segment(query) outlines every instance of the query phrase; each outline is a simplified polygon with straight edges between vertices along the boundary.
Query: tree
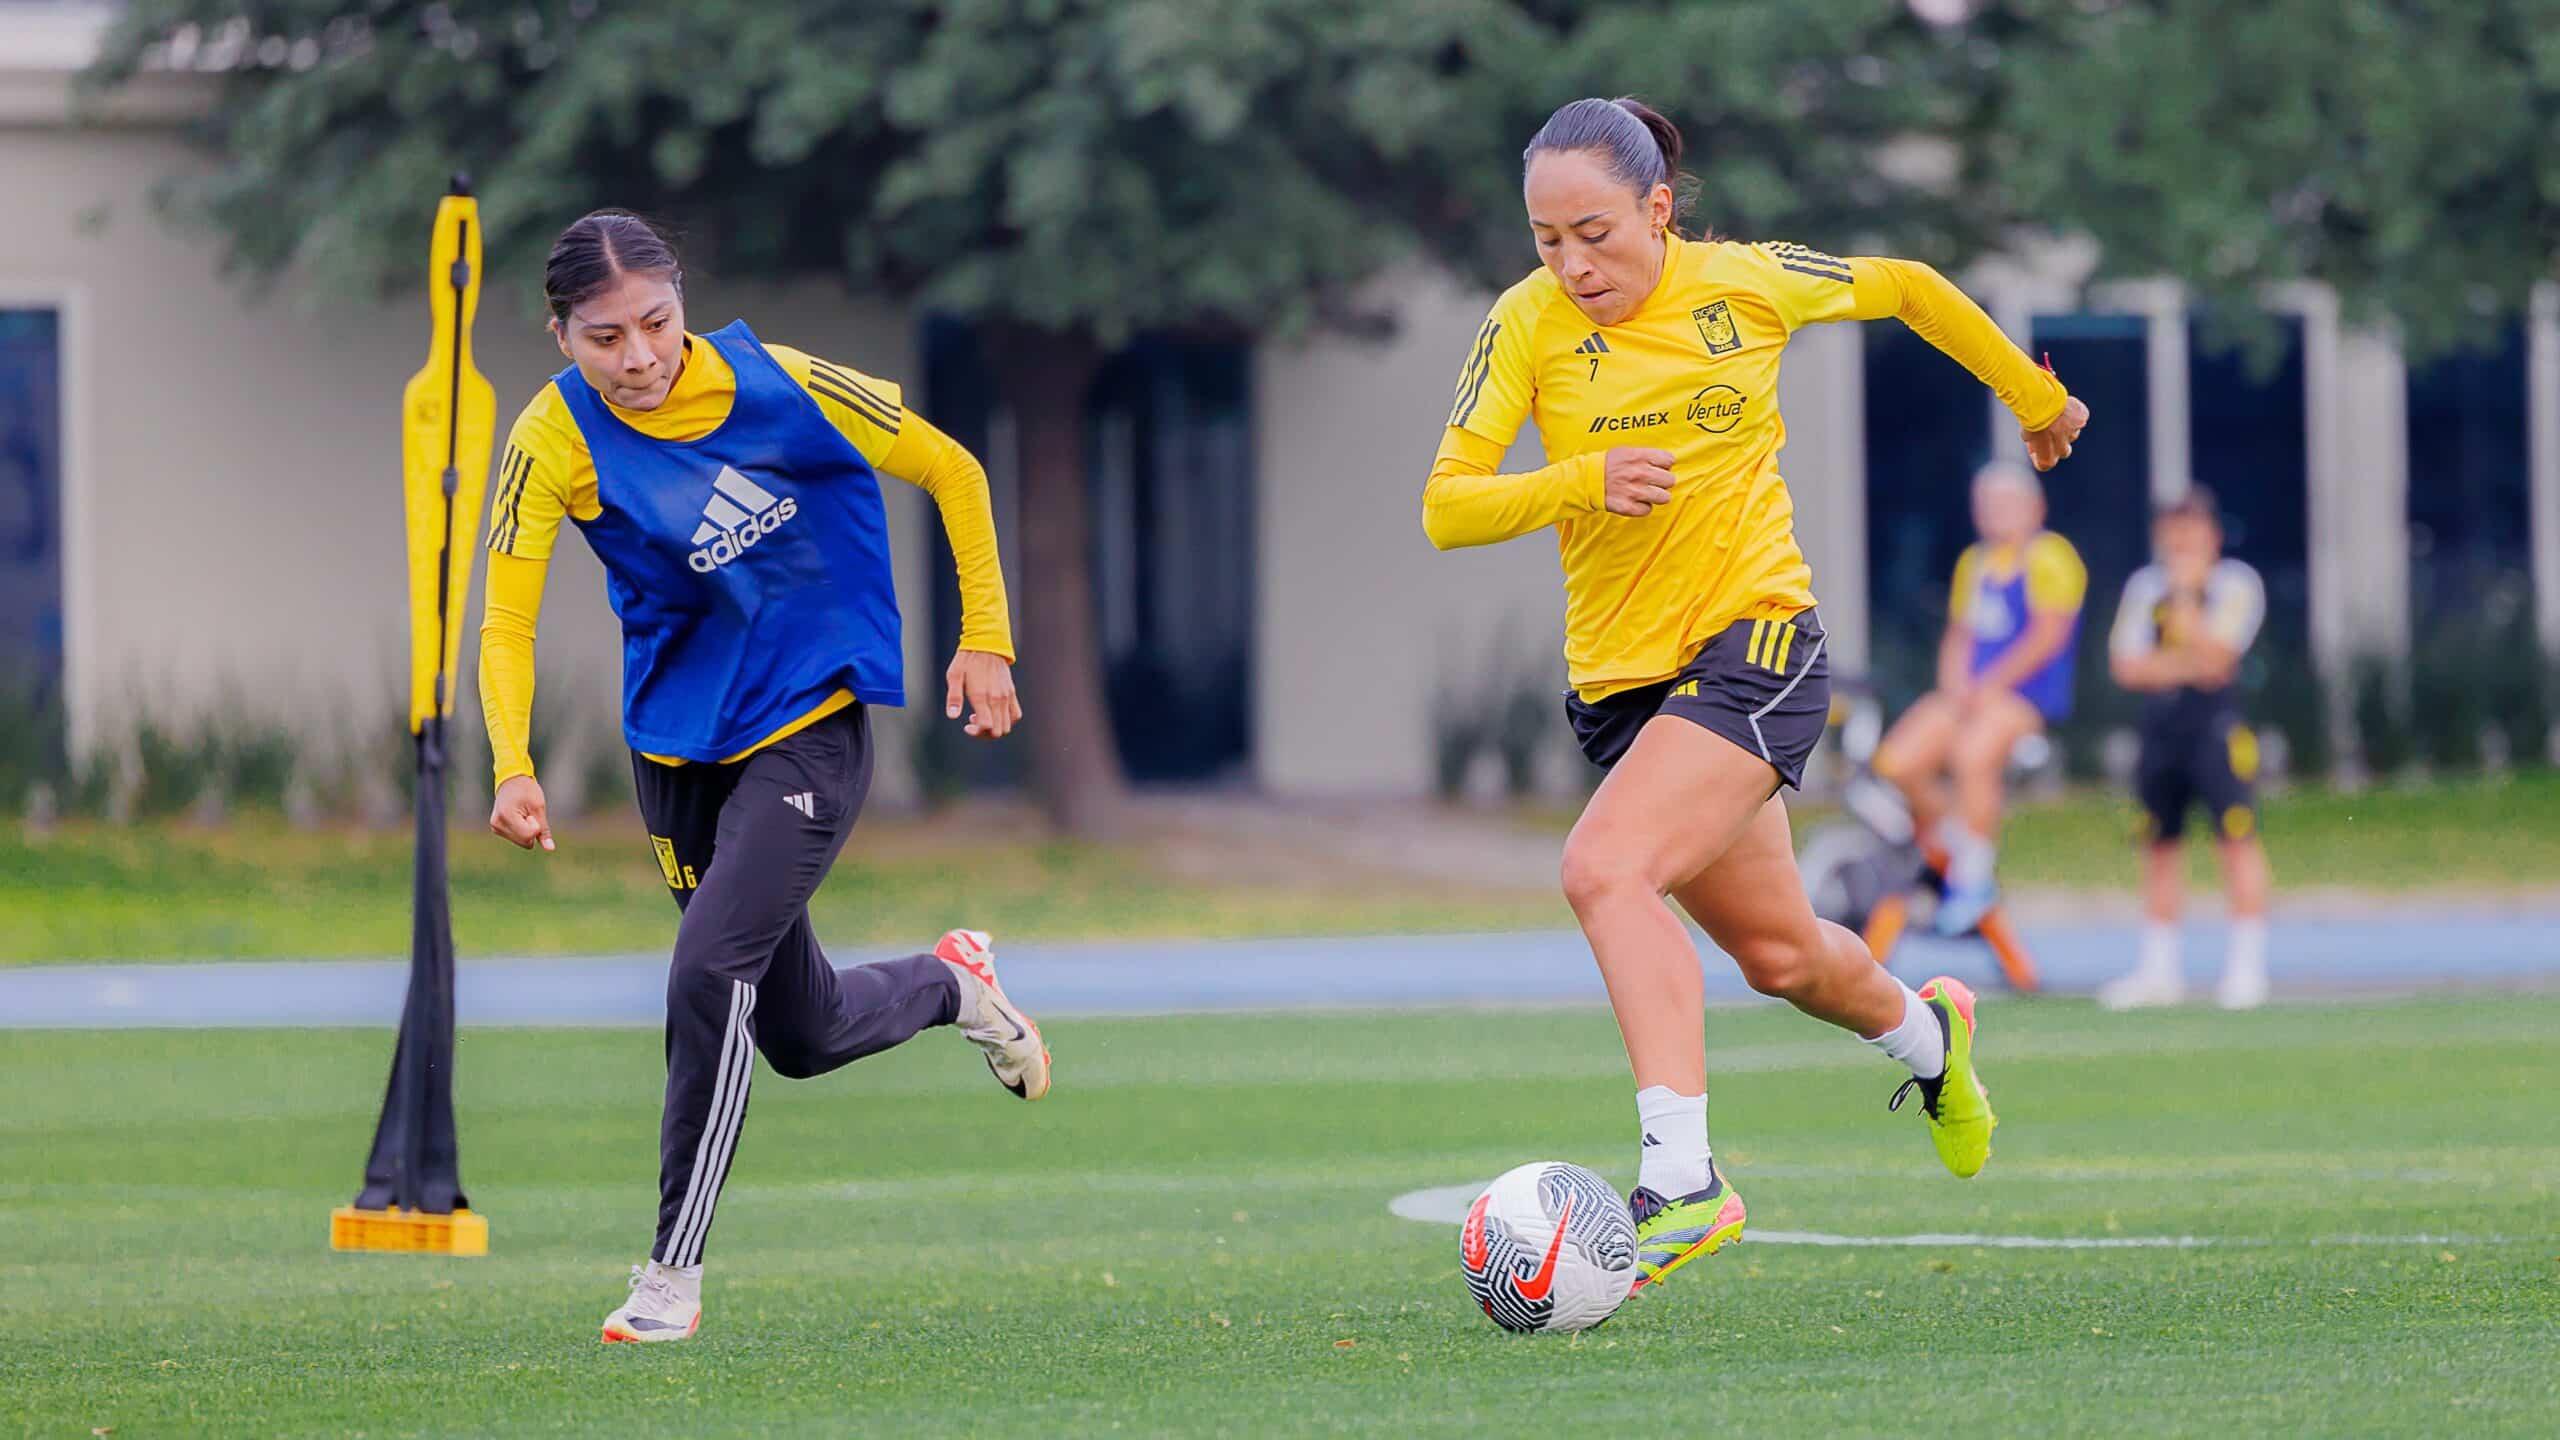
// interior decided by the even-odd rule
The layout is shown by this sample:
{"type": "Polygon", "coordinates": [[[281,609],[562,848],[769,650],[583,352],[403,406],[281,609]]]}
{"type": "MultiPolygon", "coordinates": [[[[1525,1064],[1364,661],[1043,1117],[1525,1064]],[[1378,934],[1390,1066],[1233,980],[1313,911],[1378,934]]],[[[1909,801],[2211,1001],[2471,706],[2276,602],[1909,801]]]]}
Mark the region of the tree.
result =
{"type": "Polygon", "coordinates": [[[1382,286],[1403,262],[1427,256],[1489,284],[1509,283],[1534,263],[1518,213],[1518,148],[1552,106],[1583,94],[1645,93],[1690,128],[1712,224],[1843,247],[1854,233],[1884,229],[1907,251],[1957,259],[1989,234],[1960,197],[1894,180],[1874,162],[1879,146],[1948,117],[1947,46],[1898,5],[1869,0],[1743,0],[1714,7],[1535,0],[885,0],[455,0],[417,9],[351,0],[132,0],[95,75],[110,86],[149,62],[218,71],[221,97],[201,129],[213,163],[173,183],[177,209],[218,226],[240,270],[348,292],[386,292],[412,283],[420,208],[457,166],[476,174],[493,266],[526,270],[565,221],[600,203],[675,215],[724,274],[828,275],[981,320],[1024,442],[1022,643],[1035,784],[1054,818],[1075,832],[1110,828],[1124,793],[1101,693],[1089,578],[1081,422],[1086,389],[1110,348],[1140,330],[1208,330],[1246,337],[1381,320],[1382,286]]]}
{"type": "Polygon", "coordinates": [[[2202,0],[2024,0],[1983,16],[1958,33],[1985,58],[1984,123],[1972,134],[1978,205],[2097,238],[2110,273],[2175,276],[2239,312],[2264,282],[2308,277],[2333,283],[2353,314],[2392,317],[2416,353],[2436,351],[2518,311],[2560,247],[2560,20],[2554,0],[2286,0],[2240,7],[2202,0]]]}

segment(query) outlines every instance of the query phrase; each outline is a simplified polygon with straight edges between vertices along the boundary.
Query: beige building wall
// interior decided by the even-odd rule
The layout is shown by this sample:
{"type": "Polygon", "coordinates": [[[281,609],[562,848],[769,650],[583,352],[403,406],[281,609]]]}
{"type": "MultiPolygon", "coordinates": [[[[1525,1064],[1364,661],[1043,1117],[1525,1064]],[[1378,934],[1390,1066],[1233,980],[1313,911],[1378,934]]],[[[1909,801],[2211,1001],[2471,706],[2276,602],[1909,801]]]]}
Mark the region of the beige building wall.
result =
{"type": "MultiPolygon", "coordinates": [[[[221,276],[215,240],[168,224],[149,202],[154,182],[199,160],[158,128],[73,129],[0,116],[0,166],[21,206],[0,233],[0,304],[57,306],[64,316],[66,683],[76,744],[112,740],[143,707],[180,712],[210,704],[293,715],[318,740],[397,721],[406,674],[405,569],[396,397],[427,349],[424,302],[377,307],[309,304],[288,280],[257,296],[221,276]]],[[[914,377],[913,328],[901,312],[814,288],[780,292],[701,285],[689,299],[696,330],[745,313],[765,335],[901,381],[914,377]]],[[[599,567],[580,541],[563,537],[548,585],[538,660],[544,689],[568,688],[597,743],[613,743],[620,650],[599,567]]],[[[563,361],[542,329],[538,295],[500,275],[485,293],[476,337],[480,366],[498,390],[501,427],[563,361]]],[[[911,673],[939,678],[940,660],[925,654],[922,526],[937,523],[919,491],[887,484],[910,628],[911,673]]],[[[893,721],[884,748],[883,797],[905,793],[904,744],[893,721]]],[[[421,265],[435,196],[419,197],[421,265]]]]}
{"type": "MultiPolygon", "coordinates": [[[[1255,727],[1256,773],[1265,790],[1285,795],[1424,794],[1434,783],[1434,715],[1446,704],[1475,702],[1508,682],[1562,691],[1562,586],[1554,539],[1543,533],[1489,548],[1437,553],[1421,533],[1420,494],[1446,418],[1452,382],[1491,299],[1426,275],[1400,281],[1397,330],[1383,343],[1328,337],[1261,350],[1255,365],[1260,588],[1255,727]]],[[[1780,462],[1798,506],[1800,534],[1815,570],[1826,624],[1852,663],[1862,663],[1866,646],[1864,448],[1858,327],[1842,324],[1804,331],[1789,352],[1779,388],[1790,428],[1780,462]]],[[[1505,462],[1508,470],[1544,463],[1532,428],[1505,462]]],[[[1559,699],[1555,735],[1567,744],[1559,699]]]]}
{"type": "MultiPolygon", "coordinates": [[[[1325,336],[1261,349],[1254,365],[1259,589],[1254,732],[1256,778],[1267,791],[1288,795],[1423,794],[1432,785],[1434,708],[1478,691],[1490,671],[1506,666],[1562,686],[1562,593],[1554,541],[1544,534],[1481,549],[1437,553],[1422,533],[1420,497],[1449,407],[1452,385],[1490,300],[1427,276],[1402,279],[1398,330],[1384,343],[1325,336]]],[[[1534,430],[1526,430],[1510,464],[1541,464],[1534,430]]]]}

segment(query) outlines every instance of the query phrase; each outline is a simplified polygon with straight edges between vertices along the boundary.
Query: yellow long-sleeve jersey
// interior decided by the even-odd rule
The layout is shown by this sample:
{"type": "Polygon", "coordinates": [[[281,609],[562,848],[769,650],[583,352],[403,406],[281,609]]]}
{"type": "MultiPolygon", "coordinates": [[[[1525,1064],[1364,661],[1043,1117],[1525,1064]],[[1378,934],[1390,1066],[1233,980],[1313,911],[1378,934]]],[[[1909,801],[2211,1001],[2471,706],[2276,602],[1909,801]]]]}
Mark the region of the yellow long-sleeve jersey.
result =
{"type": "Polygon", "coordinates": [[[1776,403],[1780,356],[1792,332],[1808,323],[1896,316],[1991,387],[2029,430],[2052,424],[2066,404],[2064,387],[2006,338],[1986,313],[1930,267],[1913,261],[1829,255],[1797,245],[1686,241],[1670,235],[1656,290],[1618,325],[1593,326],[1549,270],[1536,271],[1500,296],[1471,345],[1424,498],[1424,528],[1440,548],[1497,543],[1551,525],[1557,532],[1566,589],[1566,653],[1571,681],[1586,701],[1674,676],[1714,636],[1737,620],[1786,617],[1814,605],[1810,571],[1794,538],[1791,500],[1775,465],[1786,431],[1776,403]],[[1605,510],[1605,454],[1618,446],[1659,448],[1674,454],[1672,500],[1638,519],[1605,510]],[[1530,473],[1495,473],[1522,422],[1535,421],[1551,463],[1530,473]]]}
{"type": "MultiPolygon", "coordinates": [[[[480,693],[498,783],[534,772],[527,749],[534,687],[534,644],[549,559],[563,519],[592,520],[600,514],[596,475],[588,445],[555,386],[546,384],[516,418],[499,468],[488,529],[489,564],[481,634],[480,693]]],[[[966,448],[904,408],[900,386],[783,346],[764,347],[876,471],[924,488],[935,499],[954,558],[965,613],[960,647],[1014,658],[1006,593],[985,473],[966,448]]],[[[682,369],[661,406],[647,412],[611,407],[617,418],[656,439],[688,443],[708,435],[727,420],[736,391],[736,373],[715,346],[688,334],[682,369]]],[[[841,691],[725,761],[743,758],[853,703],[851,692],[841,691]]],[[[679,758],[650,755],[661,764],[684,764],[679,758]]]]}

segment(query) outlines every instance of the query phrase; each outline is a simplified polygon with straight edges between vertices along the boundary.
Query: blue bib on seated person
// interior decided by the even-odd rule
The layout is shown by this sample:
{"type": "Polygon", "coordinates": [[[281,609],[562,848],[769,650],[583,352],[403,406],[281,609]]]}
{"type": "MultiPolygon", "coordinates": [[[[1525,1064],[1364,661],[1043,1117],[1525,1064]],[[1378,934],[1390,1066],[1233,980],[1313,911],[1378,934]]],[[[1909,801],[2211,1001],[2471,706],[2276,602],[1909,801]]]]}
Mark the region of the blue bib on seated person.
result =
{"type": "MultiPolygon", "coordinates": [[[[1968,674],[1977,679],[1993,667],[2013,646],[2023,640],[2033,616],[2023,546],[2013,574],[1994,575],[1987,560],[1976,577],[1970,608],[1972,639],[1968,674]]],[[[2014,691],[2033,706],[2048,723],[2059,723],[2072,713],[2079,616],[2076,610],[2062,647],[2033,672],[2019,679],[2014,691]]]]}
{"type": "Polygon", "coordinates": [[[630,747],[647,753],[714,762],[745,750],[843,688],[868,704],[903,704],[901,624],[892,575],[883,502],[874,469],[740,321],[704,337],[735,371],[736,391],[728,419],[702,440],[654,440],[615,416],[572,366],[553,378],[592,453],[600,514],[578,525],[607,571],[609,598],[623,628],[624,729],[630,747]]]}

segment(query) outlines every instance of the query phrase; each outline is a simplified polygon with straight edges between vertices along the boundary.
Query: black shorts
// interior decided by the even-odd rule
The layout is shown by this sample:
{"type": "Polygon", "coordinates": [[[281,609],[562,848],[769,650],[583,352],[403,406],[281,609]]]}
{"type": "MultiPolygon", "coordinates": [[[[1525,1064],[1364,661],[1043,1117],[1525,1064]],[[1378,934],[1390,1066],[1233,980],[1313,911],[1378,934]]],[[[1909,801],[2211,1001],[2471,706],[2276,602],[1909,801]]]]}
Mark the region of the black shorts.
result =
{"type": "Polygon", "coordinates": [[[1827,726],[1830,695],[1825,637],[1815,611],[1806,610],[1786,620],[1740,620],[1717,635],[1673,678],[1586,702],[1568,693],[1567,711],[1583,754],[1602,769],[1612,767],[1632,746],[1639,731],[1658,714],[1676,715],[1723,737],[1769,762],[1785,786],[1800,787],[1806,762],[1827,726]]]}
{"type": "Polygon", "coordinates": [[[2182,838],[2188,809],[2201,803],[2218,839],[2239,840],[2255,834],[2257,825],[2254,785],[2258,762],[2256,736],[2236,713],[2224,712],[2194,723],[2144,725],[2136,794],[2143,809],[2142,839],[2153,844],[2173,843],[2182,838]]]}

